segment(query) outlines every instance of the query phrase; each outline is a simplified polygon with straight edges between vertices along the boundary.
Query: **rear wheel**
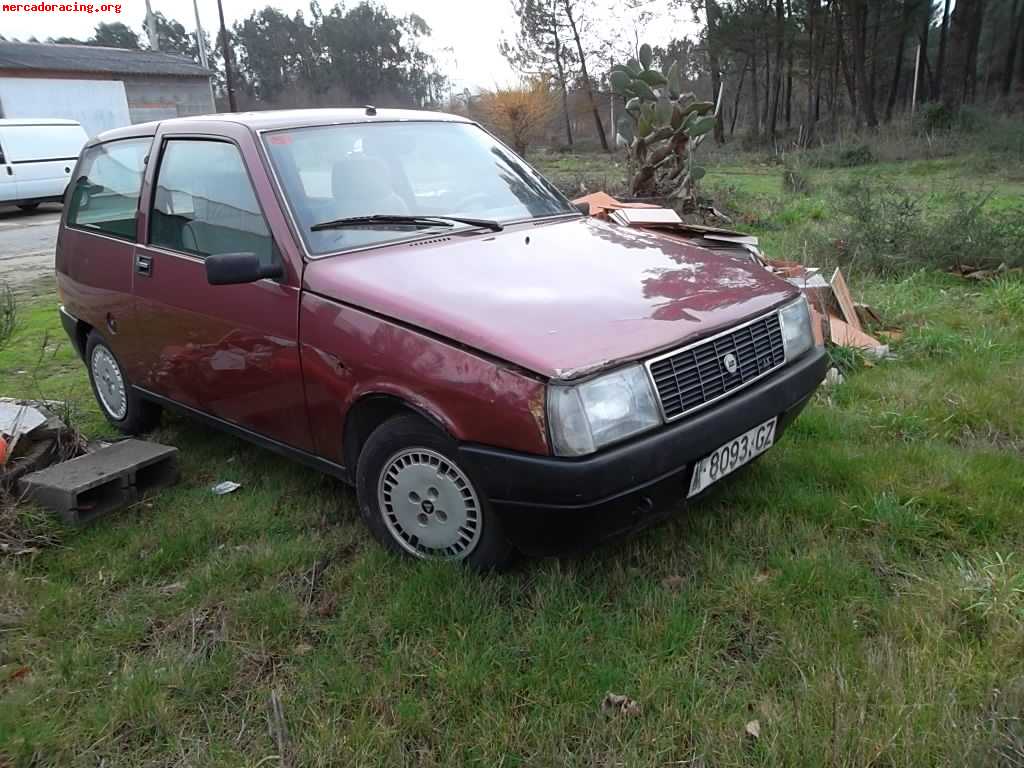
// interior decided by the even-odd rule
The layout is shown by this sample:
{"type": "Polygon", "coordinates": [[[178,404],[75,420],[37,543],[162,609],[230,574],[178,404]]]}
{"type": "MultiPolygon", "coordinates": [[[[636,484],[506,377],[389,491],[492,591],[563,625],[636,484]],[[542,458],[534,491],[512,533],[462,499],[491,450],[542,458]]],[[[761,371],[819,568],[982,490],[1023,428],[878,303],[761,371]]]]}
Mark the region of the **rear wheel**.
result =
{"type": "Polygon", "coordinates": [[[150,431],[159,424],[160,410],[158,406],[139,397],[130,384],[119,361],[105,341],[95,330],[88,334],[85,358],[94,395],[106,419],[120,431],[131,434],[150,431]]]}
{"type": "Polygon", "coordinates": [[[17,204],[17,207],[23,211],[28,212],[33,211],[38,208],[39,204],[37,201],[32,203],[17,204]]]}
{"type": "Polygon", "coordinates": [[[459,464],[455,443],[446,435],[417,415],[401,415],[388,420],[372,433],[360,453],[356,471],[357,491],[361,513],[374,536],[388,548],[398,553],[423,559],[461,561],[478,570],[502,569],[512,562],[516,551],[505,535],[501,522],[464,467],[459,464]]]}

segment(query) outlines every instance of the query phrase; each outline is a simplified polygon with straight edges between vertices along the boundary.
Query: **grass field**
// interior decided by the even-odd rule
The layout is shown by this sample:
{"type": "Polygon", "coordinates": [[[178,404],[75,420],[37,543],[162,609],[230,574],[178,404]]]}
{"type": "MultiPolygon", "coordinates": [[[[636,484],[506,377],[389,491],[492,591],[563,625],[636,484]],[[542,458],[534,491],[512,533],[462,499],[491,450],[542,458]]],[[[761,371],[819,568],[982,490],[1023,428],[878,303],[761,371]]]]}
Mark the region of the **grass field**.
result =
{"type": "MultiPolygon", "coordinates": [[[[181,448],[183,482],[135,508],[80,531],[63,530],[23,506],[12,524],[50,544],[22,554],[0,554],[0,766],[563,766],[1021,766],[1024,755],[1024,282],[1011,278],[981,284],[922,270],[897,280],[856,279],[857,293],[906,334],[894,347],[897,359],[866,366],[853,359],[845,383],[820,393],[778,447],[703,502],[655,529],[579,557],[527,563],[509,575],[483,577],[450,567],[396,560],[374,543],[359,521],[352,492],[337,482],[179,418],[167,417],[154,438],[181,448]],[[601,700],[609,691],[630,696],[640,707],[634,716],[601,714],[601,700]],[[208,487],[222,478],[242,482],[239,492],[216,498],[208,487]]],[[[0,393],[71,400],[79,426],[90,435],[105,434],[81,364],[63,339],[49,287],[22,301],[19,331],[0,357],[0,393]]],[[[753,185],[774,173],[715,171],[753,185]]]]}

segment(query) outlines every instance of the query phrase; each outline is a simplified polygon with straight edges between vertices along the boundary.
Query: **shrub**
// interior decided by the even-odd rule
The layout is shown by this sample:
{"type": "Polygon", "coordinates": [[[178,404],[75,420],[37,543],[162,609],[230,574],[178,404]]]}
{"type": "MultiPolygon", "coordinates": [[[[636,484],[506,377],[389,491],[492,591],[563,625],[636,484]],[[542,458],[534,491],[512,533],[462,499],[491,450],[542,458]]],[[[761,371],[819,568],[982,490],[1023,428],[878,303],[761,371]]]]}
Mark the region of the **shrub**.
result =
{"type": "Polygon", "coordinates": [[[983,304],[989,312],[1011,321],[1024,321],[1024,277],[1017,275],[1001,275],[989,286],[982,298],[983,304]]]}
{"type": "Polygon", "coordinates": [[[782,181],[784,191],[795,194],[805,195],[811,193],[811,185],[809,180],[804,174],[797,170],[792,168],[786,168],[783,173],[782,181]]]}
{"type": "Polygon", "coordinates": [[[948,131],[955,131],[969,133],[979,131],[988,120],[986,114],[973,107],[963,106],[958,109],[953,109],[942,103],[926,103],[921,105],[914,117],[914,131],[919,134],[927,134],[948,131]]]}
{"type": "Polygon", "coordinates": [[[1002,263],[1012,266],[1024,265],[1024,229],[1018,211],[991,212],[985,208],[986,196],[957,192],[940,215],[928,216],[919,198],[891,185],[870,183],[858,178],[837,187],[832,204],[835,213],[830,226],[822,233],[826,241],[818,244],[820,250],[830,251],[835,262],[883,274],[903,274],[923,267],[945,269],[964,263],[992,269],[1002,263]]]}
{"type": "Polygon", "coordinates": [[[737,227],[748,227],[777,228],[772,220],[778,211],[779,203],[775,196],[757,195],[730,184],[708,184],[703,190],[712,201],[715,207],[730,217],[737,227]]]}
{"type": "Polygon", "coordinates": [[[818,148],[806,150],[802,154],[802,162],[811,167],[822,168],[845,168],[856,167],[870,164],[876,161],[875,154],[871,146],[866,143],[861,143],[845,149],[838,145],[826,145],[818,148]]]}
{"type": "Polygon", "coordinates": [[[922,104],[914,116],[914,127],[916,133],[930,133],[950,130],[954,127],[955,113],[944,104],[939,102],[922,104]]]}
{"type": "Polygon", "coordinates": [[[516,152],[525,157],[528,146],[539,137],[556,107],[555,99],[546,83],[539,78],[518,87],[500,88],[482,93],[479,98],[479,105],[483,112],[485,122],[514,147],[516,152]]]}
{"type": "Polygon", "coordinates": [[[839,153],[838,164],[841,167],[856,167],[870,164],[875,161],[874,153],[869,145],[865,144],[856,145],[858,146],[843,150],[839,153]]]}

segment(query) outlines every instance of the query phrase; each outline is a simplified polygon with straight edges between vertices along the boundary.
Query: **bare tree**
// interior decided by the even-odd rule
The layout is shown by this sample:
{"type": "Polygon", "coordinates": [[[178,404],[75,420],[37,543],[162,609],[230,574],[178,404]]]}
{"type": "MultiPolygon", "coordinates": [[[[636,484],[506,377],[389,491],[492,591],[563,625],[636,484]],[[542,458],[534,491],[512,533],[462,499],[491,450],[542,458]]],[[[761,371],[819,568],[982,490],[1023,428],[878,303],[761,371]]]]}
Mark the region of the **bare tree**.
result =
{"type": "Polygon", "coordinates": [[[520,27],[513,41],[502,41],[498,48],[512,66],[525,76],[553,76],[559,91],[567,145],[572,146],[574,142],[568,99],[569,80],[568,69],[574,61],[570,50],[566,45],[567,26],[560,12],[559,0],[513,0],[512,7],[520,23],[520,27]]]}
{"type": "Polygon", "coordinates": [[[1014,0],[1011,12],[1007,44],[1003,68],[1001,88],[1001,93],[1004,97],[1009,96],[1013,81],[1016,58],[1024,36],[1024,5],[1018,0],[1014,0]]]}
{"type": "MultiPolygon", "coordinates": [[[[720,31],[721,10],[717,0],[705,0],[706,28],[706,41],[712,88],[712,99],[718,101],[721,85],[721,70],[719,49],[721,44],[719,39],[720,31]]],[[[714,140],[720,144],[724,143],[724,135],[721,115],[717,115],[713,133],[714,140]]]]}
{"type": "Polygon", "coordinates": [[[584,90],[587,96],[594,120],[599,140],[604,151],[609,151],[609,146],[594,93],[587,63],[587,52],[584,46],[582,36],[582,28],[584,21],[583,9],[576,0],[558,0],[566,20],[577,50],[580,73],[584,90]]]}

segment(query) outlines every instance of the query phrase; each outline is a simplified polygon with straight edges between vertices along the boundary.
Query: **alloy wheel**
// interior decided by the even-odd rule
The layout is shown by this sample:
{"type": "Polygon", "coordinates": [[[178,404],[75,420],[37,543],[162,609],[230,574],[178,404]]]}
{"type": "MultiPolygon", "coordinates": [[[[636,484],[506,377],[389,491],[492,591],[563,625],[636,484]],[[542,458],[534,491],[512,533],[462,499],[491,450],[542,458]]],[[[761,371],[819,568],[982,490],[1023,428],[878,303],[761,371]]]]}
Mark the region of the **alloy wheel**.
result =
{"type": "Polygon", "coordinates": [[[378,501],[387,529],[403,548],[417,557],[457,560],[467,557],[480,540],[483,521],[478,497],[469,479],[461,469],[442,454],[426,448],[409,448],[395,454],[386,462],[378,483],[378,501]]]}

